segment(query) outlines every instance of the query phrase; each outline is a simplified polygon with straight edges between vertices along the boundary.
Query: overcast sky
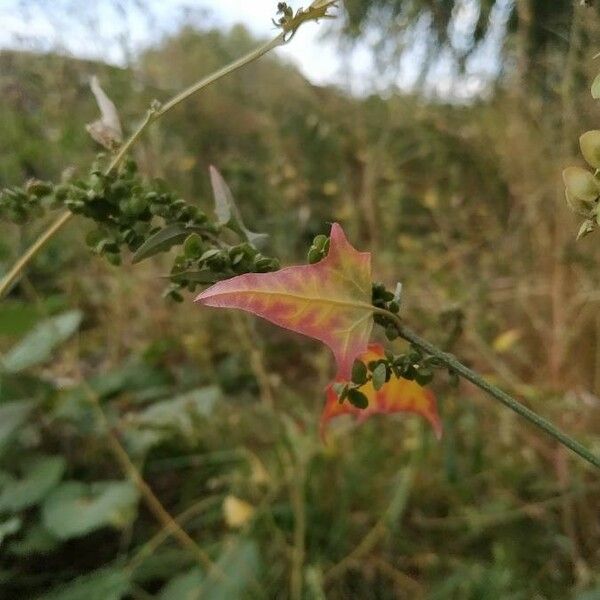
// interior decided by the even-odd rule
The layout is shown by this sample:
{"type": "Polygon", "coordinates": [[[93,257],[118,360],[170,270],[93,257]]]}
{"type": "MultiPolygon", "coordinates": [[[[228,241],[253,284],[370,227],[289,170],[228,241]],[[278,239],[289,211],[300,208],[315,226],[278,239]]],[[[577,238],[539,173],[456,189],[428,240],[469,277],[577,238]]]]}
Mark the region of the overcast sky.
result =
{"type": "MultiPolygon", "coordinates": [[[[76,4],[70,0],[0,0],[0,47],[28,47],[34,49],[59,48],[74,55],[105,59],[118,64],[126,61],[125,46],[117,40],[126,38],[129,50],[134,51],[177,29],[187,14],[193,15],[194,22],[201,26],[217,25],[225,28],[241,21],[258,36],[271,37],[277,33],[271,21],[274,16],[276,4],[275,0],[144,0],[153,18],[150,22],[143,11],[132,9],[125,15],[114,9],[114,0],[99,0],[95,2],[80,0],[76,12],[69,9],[76,4]],[[96,37],[90,35],[90,29],[98,33],[96,37]],[[116,43],[106,44],[112,38],[116,43]]],[[[339,82],[342,67],[334,42],[320,39],[323,27],[310,22],[303,27],[291,44],[277,51],[295,62],[306,76],[316,83],[339,82]]]]}
{"type": "MultiPolygon", "coordinates": [[[[104,60],[122,65],[140,49],[177,30],[186,19],[203,28],[213,26],[226,27],[242,22],[259,37],[271,37],[277,33],[271,21],[274,16],[277,0],[128,0],[124,3],[131,8],[124,12],[114,9],[120,0],[0,0],[0,47],[23,47],[34,50],[56,49],[78,56],[104,60]]],[[[290,44],[276,52],[294,62],[308,79],[317,84],[334,83],[356,93],[382,90],[389,82],[383,84],[376,78],[367,42],[363,43],[351,52],[341,52],[334,37],[323,37],[329,23],[309,23],[303,26],[290,44]]],[[[458,87],[469,96],[482,89],[482,79],[497,68],[497,43],[492,39],[479,59],[474,61],[474,73],[458,87]]],[[[416,47],[394,71],[397,75],[394,83],[404,89],[410,89],[416,78],[419,53],[416,47]]],[[[445,65],[441,62],[435,85],[442,94],[452,94],[453,79],[448,74],[445,65]]],[[[457,21],[468,28],[473,16],[473,0],[463,0],[463,9],[457,21]]],[[[501,35],[503,14],[497,12],[496,38],[501,35]]],[[[295,9],[310,2],[297,0],[289,2],[295,9]]],[[[512,0],[504,0],[503,4],[508,6],[512,0]]]]}

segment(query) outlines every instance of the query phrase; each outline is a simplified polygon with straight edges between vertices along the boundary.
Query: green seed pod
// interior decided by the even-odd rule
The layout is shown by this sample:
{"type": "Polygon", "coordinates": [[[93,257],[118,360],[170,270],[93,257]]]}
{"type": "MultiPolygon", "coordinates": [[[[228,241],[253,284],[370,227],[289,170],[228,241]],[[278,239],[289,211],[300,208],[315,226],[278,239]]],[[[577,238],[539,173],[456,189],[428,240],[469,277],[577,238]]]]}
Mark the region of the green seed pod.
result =
{"type": "Polygon", "coordinates": [[[308,262],[311,264],[315,264],[321,261],[323,257],[323,256],[322,252],[318,249],[313,247],[309,250],[308,257],[308,262]]]}
{"type": "Polygon", "coordinates": [[[138,216],[143,213],[147,210],[148,204],[144,196],[140,195],[135,195],[130,201],[130,210],[133,215],[138,216]]]}
{"type": "Polygon", "coordinates": [[[319,234],[321,235],[318,235],[314,238],[312,246],[321,251],[325,249],[325,246],[329,238],[323,234],[319,234]]]}
{"type": "Polygon", "coordinates": [[[397,329],[394,325],[388,325],[385,330],[385,334],[388,340],[392,341],[398,338],[399,336],[397,329]]]}
{"type": "Polygon", "coordinates": [[[415,380],[419,385],[424,386],[428,384],[433,380],[434,374],[431,370],[426,367],[420,367],[416,372],[415,376],[415,380]]]}
{"type": "Polygon", "coordinates": [[[87,246],[91,248],[96,248],[101,241],[105,238],[106,234],[105,232],[99,229],[93,229],[86,234],[85,241],[87,246]]]}
{"type": "Polygon", "coordinates": [[[188,236],[184,243],[184,254],[186,258],[190,259],[194,259],[198,258],[203,254],[204,250],[204,245],[201,236],[196,233],[192,233],[192,234],[188,236]]]}
{"type": "Polygon", "coordinates": [[[592,174],[588,171],[579,167],[569,167],[563,171],[563,179],[565,186],[571,197],[577,200],[585,202],[592,202],[596,200],[600,194],[600,187],[599,183],[592,174]]]}
{"type": "Polygon", "coordinates": [[[106,259],[111,265],[116,266],[120,266],[122,262],[120,253],[108,253],[106,254],[105,255],[106,259]]]}
{"type": "Polygon", "coordinates": [[[118,180],[110,186],[109,194],[112,199],[117,200],[129,196],[130,192],[130,187],[124,180],[118,180]]]}
{"type": "Polygon", "coordinates": [[[54,198],[57,203],[63,203],[67,198],[69,194],[69,186],[61,184],[54,188],[54,198]]]}
{"type": "Polygon", "coordinates": [[[579,141],[582,154],[589,165],[595,169],[600,169],[600,130],[593,130],[585,133],[581,136],[579,141]]]}
{"type": "Polygon", "coordinates": [[[273,260],[269,258],[265,257],[261,257],[259,260],[255,260],[255,264],[256,270],[260,273],[265,272],[269,272],[273,270],[273,260]]]}
{"type": "Polygon", "coordinates": [[[193,208],[193,214],[192,218],[195,224],[199,225],[203,225],[204,224],[208,221],[208,217],[207,216],[202,210],[197,207],[190,207],[193,208]]]}
{"type": "Polygon", "coordinates": [[[27,182],[26,187],[26,192],[31,195],[37,198],[41,198],[51,194],[53,190],[53,186],[51,183],[33,179],[27,182]]]}

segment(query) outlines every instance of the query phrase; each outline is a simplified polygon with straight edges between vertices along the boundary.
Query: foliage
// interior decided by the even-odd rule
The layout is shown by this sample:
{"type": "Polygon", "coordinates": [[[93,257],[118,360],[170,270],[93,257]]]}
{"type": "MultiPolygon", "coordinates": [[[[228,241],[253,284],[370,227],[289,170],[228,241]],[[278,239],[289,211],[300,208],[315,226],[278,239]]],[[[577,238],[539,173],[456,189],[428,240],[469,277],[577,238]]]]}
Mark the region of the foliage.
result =
{"type": "Polygon", "coordinates": [[[351,246],[339,224],[335,223],[332,227],[328,255],[317,264],[289,267],[271,274],[238,276],[210,287],[195,299],[205,306],[239,308],[267,319],[283,327],[320,340],[330,347],[335,357],[339,375],[343,378],[349,378],[352,364],[357,356],[365,351],[373,327],[371,297],[371,257],[369,253],[360,253],[351,246]]]}
{"type": "MultiPolygon", "coordinates": [[[[584,159],[593,170],[593,173],[580,167],[569,167],[563,171],[563,178],[567,203],[573,212],[585,218],[579,229],[578,239],[594,231],[600,223],[600,209],[598,201],[600,200],[600,130],[591,130],[580,136],[579,141],[580,149],[584,159]]],[[[592,97],[596,100],[600,97],[597,88],[597,83],[599,76],[597,76],[591,88],[592,97]]]]}
{"type": "Polygon", "coordinates": [[[564,68],[567,60],[571,25],[580,18],[592,21],[600,14],[600,6],[594,1],[587,3],[568,0],[526,0],[506,3],[501,0],[474,0],[468,3],[461,0],[346,0],[347,18],[341,31],[350,40],[376,35],[380,37],[373,47],[392,56],[396,53],[403,53],[414,47],[415,40],[424,47],[425,60],[420,66],[428,74],[435,75],[436,65],[440,59],[453,61],[463,71],[473,57],[491,43],[500,43],[506,64],[515,60],[521,84],[536,89],[546,90],[552,85],[557,65],[564,68]]]}
{"type": "MultiPolygon", "coordinates": [[[[86,313],[81,336],[51,334],[51,363],[41,357],[15,374],[0,373],[1,488],[28,489],[26,504],[9,494],[11,509],[1,515],[3,541],[0,587],[3,597],[101,598],[138,596],[176,597],[203,584],[215,597],[273,597],[287,594],[299,577],[306,596],[380,598],[582,597],[597,594],[599,536],[596,525],[597,481],[578,464],[504,412],[479,403],[469,387],[458,392],[441,377],[434,383],[444,430],[443,442],[434,445],[416,418],[372,418],[355,432],[352,420],[337,419],[324,446],[318,441],[318,414],[331,373],[327,357],[318,347],[254,323],[189,308],[174,310],[159,298],[160,280],[173,267],[172,255],[117,270],[86,255],[75,242],[60,240],[0,308],[1,346],[10,355],[38,326],[77,305],[86,313]],[[120,440],[158,498],[203,551],[231,577],[221,580],[176,543],[137,500],[107,447],[107,428],[99,421],[90,394],[100,402],[110,430],[120,440]],[[93,507],[88,534],[62,539],[48,528],[46,502],[63,494],[93,507]],[[253,508],[242,526],[227,520],[225,501],[233,496],[253,508]],[[31,477],[39,461],[55,466],[44,482],[31,477]]],[[[160,175],[209,213],[208,167],[218,163],[235,193],[245,222],[270,235],[270,253],[298,263],[314,238],[309,262],[316,265],[329,252],[325,222],[343,219],[350,238],[377,251],[377,279],[410,283],[402,294],[402,312],[446,348],[456,352],[598,447],[596,290],[599,254],[587,239],[583,251],[573,244],[557,172],[572,157],[561,141],[562,99],[551,94],[542,105],[503,93],[468,108],[431,103],[408,97],[354,99],[308,85],[293,69],[269,60],[216,87],[172,116],[168,127],[153,131],[135,156],[140,186],[151,186],[160,175]]],[[[81,130],[95,113],[83,73],[98,69],[126,124],[155,96],[197,76],[198,65],[221,65],[252,43],[240,29],[226,36],[185,31],[149,52],[140,64],[144,77],[50,57],[18,57],[1,77],[24,83],[23,98],[41,110],[29,113],[8,93],[1,128],[15,127],[6,139],[18,150],[0,152],[2,186],[29,177],[58,181],[64,161],[87,165],[94,155],[81,130]],[[130,99],[129,80],[150,86],[138,106],[130,99]],[[59,135],[55,153],[46,152],[51,135],[59,135]]],[[[2,224],[5,266],[38,229],[34,222],[19,228],[2,224]]],[[[395,340],[385,368],[409,368],[430,358],[395,340]]],[[[399,295],[375,285],[369,300],[383,309],[398,304],[399,295]]],[[[247,243],[232,232],[218,238],[231,246],[247,243]]],[[[579,119],[587,123],[592,109],[582,102],[579,119]]],[[[84,224],[67,234],[79,240],[84,224]]]]}
{"type": "MultiPolygon", "coordinates": [[[[361,421],[375,414],[388,414],[398,412],[413,412],[421,415],[429,421],[439,439],[442,434],[442,424],[438,413],[436,399],[432,392],[424,388],[416,381],[403,377],[400,365],[388,369],[387,362],[390,358],[379,344],[370,344],[367,351],[358,357],[354,364],[352,375],[352,388],[341,379],[327,387],[327,397],[321,418],[320,428],[323,436],[328,422],[335,417],[346,414],[352,414],[361,421]],[[348,399],[349,403],[344,404],[344,399],[348,399]]],[[[422,379],[426,367],[415,369],[415,362],[411,361],[410,365],[422,379]]],[[[397,364],[396,360],[392,359],[393,366],[397,364]]]]}

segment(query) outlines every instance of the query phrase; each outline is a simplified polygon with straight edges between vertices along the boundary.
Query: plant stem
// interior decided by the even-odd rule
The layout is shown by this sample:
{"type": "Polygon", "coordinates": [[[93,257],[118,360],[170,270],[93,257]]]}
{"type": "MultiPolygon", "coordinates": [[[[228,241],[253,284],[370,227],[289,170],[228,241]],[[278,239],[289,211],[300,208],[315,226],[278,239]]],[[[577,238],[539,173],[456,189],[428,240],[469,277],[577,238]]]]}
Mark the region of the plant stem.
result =
{"type": "MultiPolygon", "coordinates": [[[[286,43],[285,33],[281,33],[275,38],[192,85],[161,106],[148,110],[143,121],[132,135],[122,146],[109,165],[105,172],[106,176],[111,174],[118,166],[149,125],[158,120],[183,101],[217,81],[252,62],[257,60],[272,50],[286,43]]],[[[18,260],[0,282],[0,300],[6,296],[23,271],[44,247],[73,217],[73,213],[67,211],[60,216],[48,228],[18,260]]]]}
{"type": "Polygon", "coordinates": [[[244,56],[205,78],[194,84],[179,94],[162,106],[157,113],[157,118],[161,117],[177,105],[185,100],[192,95],[240,68],[260,58],[277,47],[285,44],[285,34],[281,33],[271,41],[257,48],[244,56]]]}
{"type": "Polygon", "coordinates": [[[98,421],[106,435],[109,447],[123,471],[125,475],[129,477],[146,503],[147,507],[163,527],[166,534],[174,536],[184,549],[191,551],[197,558],[200,564],[210,570],[216,568],[205,551],[201,549],[189,535],[173,518],[155,495],[138,470],[112,430],[96,394],[91,389],[86,387],[89,399],[96,413],[98,421]]]}
{"type": "Polygon", "coordinates": [[[563,432],[550,422],[525,406],[504,391],[487,381],[478,374],[461,363],[452,355],[444,352],[426,340],[422,338],[405,325],[398,316],[384,309],[374,308],[374,312],[384,315],[389,318],[394,320],[399,336],[439,360],[450,369],[488,394],[552,437],[561,444],[568,448],[592,465],[600,470],[600,457],[590,452],[587,448],[571,437],[563,432]]]}
{"type": "Polygon", "coordinates": [[[27,266],[40,251],[73,217],[73,213],[66,211],[56,221],[47,228],[44,232],[17,261],[15,264],[2,280],[0,284],[0,300],[10,291],[13,284],[27,266]]]}

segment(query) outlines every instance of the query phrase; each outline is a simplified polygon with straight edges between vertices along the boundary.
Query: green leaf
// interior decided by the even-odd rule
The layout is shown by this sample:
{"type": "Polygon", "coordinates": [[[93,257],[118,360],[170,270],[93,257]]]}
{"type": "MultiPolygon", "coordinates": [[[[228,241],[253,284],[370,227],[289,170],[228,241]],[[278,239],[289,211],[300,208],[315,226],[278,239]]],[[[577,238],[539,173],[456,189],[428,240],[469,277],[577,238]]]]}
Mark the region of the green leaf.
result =
{"type": "Polygon", "coordinates": [[[75,333],[80,326],[83,316],[81,311],[75,310],[64,313],[41,322],[14,347],[9,351],[0,364],[0,370],[10,373],[16,373],[45,362],[52,357],[53,351],[75,333]]]}
{"type": "Polygon", "coordinates": [[[0,512],[14,512],[34,506],[44,498],[60,481],[65,471],[65,459],[61,456],[44,456],[31,460],[27,465],[22,478],[9,481],[1,486],[0,499],[0,512]]]}
{"type": "Polygon", "coordinates": [[[143,584],[152,581],[168,580],[174,573],[178,573],[190,567],[196,563],[193,556],[187,551],[183,550],[177,547],[159,549],[159,550],[148,556],[137,566],[132,576],[134,581],[139,584],[143,584]]]}
{"type": "Polygon", "coordinates": [[[134,264],[138,263],[159,253],[166,252],[176,245],[182,244],[190,234],[196,230],[178,222],[174,224],[169,225],[157,232],[145,241],[137,250],[133,255],[132,262],[134,264]]]}
{"type": "Polygon", "coordinates": [[[54,589],[49,593],[38,598],[38,600],[120,600],[128,593],[131,584],[129,578],[128,571],[123,568],[105,568],[93,572],[89,574],[76,579],[72,582],[54,589]]]}
{"type": "Polygon", "coordinates": [[[192,441],[197,430],[196,423],[199,419],[205,419],[211,415],[221,396],[220,389],[216,386],[210,386],[191,391],[171,399],[155,403],[146,409],[129,417],[128,424],[133,428],[128,430],[128,439],[132,441],[134,446],[141,440],[135,440],[135,436],[142,432],[155,434],[146,440],[150,447],[174,437],[186,439],[192,441]]]}
{"type": "Polygon", "coordinates": [[[593,82],[591,89],[591,93],[593,98],[596,99],[600,99],[600,74],[598,75],[597,75],[593,82]]]}
{"type": "Polygon", "coordinates": [[[347,397],[350,403],[357,408],[362,409],[366,409],[369,403],[366,395],[357,389],[353,388],[348,391],[347,397]]]}
{"type": "Polygon", "coordinates": [[[208,269],[200,269],[202,270],[185,271],[172,274],[169,278],[174,282],[183,281],[183,280],[199,284],[212,284],[217,281],[217,277],[214,272],[208,269]]]}
{"type": "Polygon", "coordinates": [[[66,465],[64,458],[60,456],[45,456],[29,461],[22,478],[12,480],[1,486],[0,499],[0,511],[13,512],[25,509],[37,504],[59,483],[64,473],[66,465]]]}
{"type": "Polygon", "coordinates": [[[424,367],[426,368],[419,368],[415,376],[415,380],[419,385],[423,386],[428,385],[432,381],[434,377],[434,373],[431,369],[424,367]]]}
{"type": "Polygon", "coordinates": [[[352,382],[358,385],[362,385],[367,382],[368,375],[368,371],[367,367],[363,362],[359,360],[355,360],[352,370],[352,382]]]}
{"type": "Polygon", "coordinates": [[[42,506],[42,520],[45,527],[59,539],[68,539],[81,536],[100,528],[108,526],[119,528],[126,526],[134,517],[138,499],[138,493],[134,485],[128,481],[106,481],[89,484],[73,481],[62,483],[47,497],[42,506]]]}
{"type": "Polygon", "coordinates": [[[373,370],[372,376],[372,380],[373,386],[375,390],[379,390],[385,385],[387,378],[387,369],[385,364],[381,363],[373,370]]]}
{"type": "Polygon", "coordinates": [[[217,569],[207,576],[203,588],[203,598],[209,598],[213,600],[228,600],[245,597],[244,592],[252,581],[257,578],[260,565],[258,548],[255,542],[244,540],[235,540],[223,553],[217,562],[217,569]],[[219,572],[228,574],[226,578],[219,577],[219,572]]]}
{"type": "Polygon", "coordinates": [[[169,387],[171,380],[167,372],[151,365],[147,362],[136,359],[131,359],[133,360],[120,368],[100,375],[90,380],[87,386],[91,387],[100,399],[107,399],[123,392],[138,392],[147,391],[150,389],[163,390],[169,387]]]}
{"type": "Polygon", "coordinates": [[[26,558],[30,558],[32,554],[48,554],[57,548],[58,544],[56,538],[49,533],[44,527],[37,523],[33,523],[26,531],[23,538],[12,541],[7,550],[14,556],[26,558]]]}
{"type": "Polygon", "coordinates": [[[268,235],[264,234],[255,233],[247,229],[244,223],[240,212],[236,204],[230,189],[225,181],[219,172],[215,167],[210,166],[210,175],[215,203],[215,211],[219,224],[227,227],[238,234],[245,240],[254,246],[259,247],[266,241],[268,235]]]}
{"type": "Polygon", "coordinates": [[[5,521],[0,522],[0,548],[7,537],[13,535],[19,531],[22,525],[21,519],[17,517],[13,517],[5,521]]]}
{"type": "Polygon", "coordinates": [[[203,575],[199,568],[195,567],[190,570],[173,578],[162,590],[158,598],[160,600],[201,600],[202,594],[203,575]]]}
{"type": "Polygon", "coordinates": [[[0,308],[0,335],[21,337],[29,330],[41,319],[60,310],[64,310],[64,301],[59,297],[55,296],[51,296],[39,305],[22,301],[4,299],[0,308]]]}
{"type": "Polygon", "coordinates": [[[25,422],[33,409],[37,403],[34,401],[17,401],[0,404],[0,454],[1,456],[13,437],[25,422]]]}
{"type": "Polygon", "coordinates": [[[257,546],[254,542],[243,540],[235,540],[222,554],[216,564],[214,573],[204,576],[200,570],[196,567],[174,578],[164,587],[159,596],[159,600],[197,600],[201,599],[220,600],[230,600],[247,597],[244,593],[251,582],[257,578],[259,567],[259,555],[257,546]]]}

